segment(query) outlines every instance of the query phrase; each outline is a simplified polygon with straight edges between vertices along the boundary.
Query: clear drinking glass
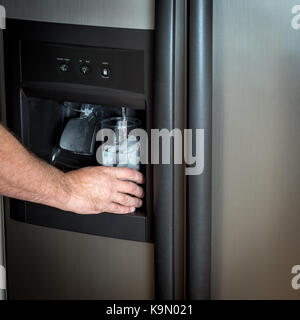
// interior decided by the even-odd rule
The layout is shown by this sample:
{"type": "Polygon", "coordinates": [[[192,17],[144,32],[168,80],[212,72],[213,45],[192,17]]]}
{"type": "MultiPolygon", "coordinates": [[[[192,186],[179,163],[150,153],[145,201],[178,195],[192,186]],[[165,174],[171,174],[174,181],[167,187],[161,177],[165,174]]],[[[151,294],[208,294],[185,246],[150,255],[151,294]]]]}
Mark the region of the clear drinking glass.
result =
{"type": "Polygon", "coordinates": [[[106,143],[102,150],[102,163],[104,166],[121,167],[126,167],[131,168],[136,170],[140,170],[140,139],[137,137],[130,134],[132,130],[140,128],[141,122],[139,119],[127,117],[115,117],[106,119],[101,122],[101,129],[111,129],[114,133],[114,138],[111,144],[106,143]]]}

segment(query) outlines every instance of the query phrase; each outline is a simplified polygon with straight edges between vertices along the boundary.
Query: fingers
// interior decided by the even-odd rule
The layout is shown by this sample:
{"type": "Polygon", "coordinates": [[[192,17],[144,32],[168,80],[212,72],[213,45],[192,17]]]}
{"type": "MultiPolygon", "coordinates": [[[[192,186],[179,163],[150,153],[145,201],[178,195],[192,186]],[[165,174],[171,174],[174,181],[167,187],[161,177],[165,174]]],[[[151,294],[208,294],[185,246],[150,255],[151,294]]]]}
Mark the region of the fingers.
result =
{"type": "Polygon", "coordinates": [[[119,192],[132,195],[138,198],[142,198],[144,197],[144,193],[143,189],[136,184],[132,182],[124,181],[118,181],[117,186],[117,188],[118,192],[119,192]]]}
{"type": "Polygon", "coordinates": [[[144,193],[143,189],[136,184],[140,184],[144,183],[144,176],[139,172],[135,170],[127,168],[101,167],[101,172],[113,179],[115,184],[114,185],[113,191],[108,199],[109,203],[105,210],[105,212],[117,214],[127,214],[135,212],[136,208],[140,208],[143,203],[140,199],[144,197],[144,193]]]}
{"type": "Polygon", "coordinates": [[[105,167],[101,167],[104,172],[113,176],[118,179],[123,180],[128,180],[139,184],[143,184],[144,182],[144,176],[139,172],[133,169],[127,168],[123,168],[105,167]]]}
{"type": "Polygon", "coordinates": [[[104,210],[108,213],[121,214],[127,214],[135,212],[136,208],[134,207],[129,207],[123,206],[119,204],[115,203],[111,203],[107,210],[104,210]]]}
{"type": "Polygon", "coordinates": [[[142,206],[142,200],[135,198],[123,193],[116,193],[113,200],[114,202],[122,205],[128,207],[133,207],[138,208],[142,206]]]}

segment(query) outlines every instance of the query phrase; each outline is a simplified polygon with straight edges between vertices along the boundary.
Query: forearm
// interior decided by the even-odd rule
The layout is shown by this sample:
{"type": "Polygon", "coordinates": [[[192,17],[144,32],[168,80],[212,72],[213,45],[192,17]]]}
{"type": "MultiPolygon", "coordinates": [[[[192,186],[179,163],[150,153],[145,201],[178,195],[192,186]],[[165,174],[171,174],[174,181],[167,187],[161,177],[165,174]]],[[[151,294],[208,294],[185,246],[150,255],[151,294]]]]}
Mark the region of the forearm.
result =
{"type": "Polygon", "coordinates": [[[64,182],[64,173],[58,170],[52,166],[40,160],[36,157],[28,152],[4,127],[0,125],[0,194],[10,197],[48,205],[64,209],[69,201],[69,196],[66,184],[64,182]]]}

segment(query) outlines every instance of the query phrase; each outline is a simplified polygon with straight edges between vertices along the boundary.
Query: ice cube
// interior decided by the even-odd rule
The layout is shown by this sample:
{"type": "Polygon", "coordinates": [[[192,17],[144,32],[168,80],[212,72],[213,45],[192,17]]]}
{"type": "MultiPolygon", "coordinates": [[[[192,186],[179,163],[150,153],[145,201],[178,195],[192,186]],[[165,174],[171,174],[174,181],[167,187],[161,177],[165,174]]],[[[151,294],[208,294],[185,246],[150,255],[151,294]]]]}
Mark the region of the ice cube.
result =
{"type": "Polygon", "coordinates": [[[116,165],[117,162],[116,157],[116,146],[105,146],[103,150],[102,159],[102,164],[105,166],[112,166],[116,165]]]}

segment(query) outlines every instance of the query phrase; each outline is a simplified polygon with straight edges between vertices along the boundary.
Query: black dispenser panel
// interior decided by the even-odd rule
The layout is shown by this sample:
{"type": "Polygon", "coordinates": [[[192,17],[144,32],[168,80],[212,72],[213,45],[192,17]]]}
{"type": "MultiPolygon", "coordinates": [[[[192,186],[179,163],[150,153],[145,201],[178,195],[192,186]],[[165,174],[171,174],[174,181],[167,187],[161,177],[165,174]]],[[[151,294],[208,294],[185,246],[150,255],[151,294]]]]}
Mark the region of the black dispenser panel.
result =
{"type": "Polygon", "coordinates": [[[144,93],[144,56],[143,51],[137,50],[131,50],[104,48],[87,47],[60,45],[40,42],[36,43],[28,42],[24,42],[21,47],[22,57],[22,82],[35,81],[57,82],[64,83],[72,83],[97,86],[139,93],[144,93]]]}
{"type": "MultiPolygon", "coordinates": [[[[97,113],[97,121],[114,116],[120,116],[121,107],[128,106],[128,115],[141,120],[141,127],[149,133],[152,126],[153,66],[153,31],[79,26],[8,19],[5,33],[7,110],[7,123],[9,128],[31,152],[63,171],[75,170],[82,167],[98,165],[95,155],[98,145],[93,145],[95,129],[88,132],[82,145],[73,150],[73,139],[65,135],[73,131],[78,133],[87,123],[82,123],[79,129],[72,127],[78,119],[77,109],[84,104],[93,106],[97,113]],[[70,129],[66,130],[69,124],[70,129]]],[[[151,165],[142,165],[141,170],[146,177],[144,205],[135,214],[125,215],[115,215],[107,213],[96,215],[78,215],[42,205],[6,198],[7,206],[10,210],[10,218],[23,222],[42,226],[102,236],[138,241],[152,241],[152,225],[153,181],[151,165]]]]}

